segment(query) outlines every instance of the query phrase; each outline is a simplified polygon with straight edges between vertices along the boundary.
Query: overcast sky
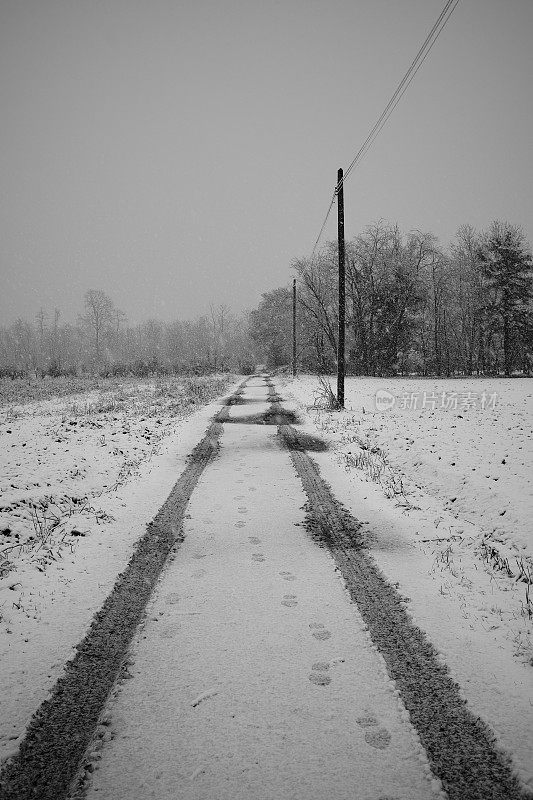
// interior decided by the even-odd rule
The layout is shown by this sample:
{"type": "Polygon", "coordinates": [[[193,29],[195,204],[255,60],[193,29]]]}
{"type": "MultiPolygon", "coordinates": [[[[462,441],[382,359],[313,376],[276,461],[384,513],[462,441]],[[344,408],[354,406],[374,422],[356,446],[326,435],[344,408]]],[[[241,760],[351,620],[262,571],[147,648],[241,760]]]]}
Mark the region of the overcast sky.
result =
{"type": "MultiPolygon", "coordinates": [[[[134,323],[150,317],[191,318],[222,302],[238,311],[256,306],[262,293],[290,281],[290,260],[310,253],[332,195],[338,166],[348,166],[444,6],[444,0],[0,0],[0,306],[1,324],[59,306],[65,320],[75,320],[87,288],[102,288],[134,323]]],[[[462,0],[398,107],[363,162],[345,185],[346,233],[350,238],[378,217],[399,223],[402,229],[431,230],[447,245],[461,223],[484,228],[496,217],[521,225],[531,243],[533,236],[532,164],[533,0],[462,0]]],[[[334,239],[337,225],[332,214],[325,238],[334,239]]]]}

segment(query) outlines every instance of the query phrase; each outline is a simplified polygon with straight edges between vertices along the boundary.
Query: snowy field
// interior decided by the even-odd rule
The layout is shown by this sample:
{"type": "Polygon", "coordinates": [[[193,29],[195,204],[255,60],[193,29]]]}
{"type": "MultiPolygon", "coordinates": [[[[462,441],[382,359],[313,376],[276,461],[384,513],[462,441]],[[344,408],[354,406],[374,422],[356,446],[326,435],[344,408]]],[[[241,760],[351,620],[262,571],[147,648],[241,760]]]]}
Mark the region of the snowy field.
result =
{"type": "MultiPolygon", "coordinates": [[[[532,382],[525,380],[493,380],[347,379],[345,412],[332,412],[320,407],[322,398],[316,377],[279,378],[278,391],[301,416],[303,430],[318,434],[330,444],[328,451],[311,453],[334,494],[362,524],[368,550],[389,581],[398,588],[415,623],[429,635],[474,712],[487,721],[508,753],[525,785],[533,790],[533,770],[530,763],[531,730],[532,599],[529,595],[533,554],[531,531],[532,382]]],[[[11,381],[5,382],[0,410],[0,672],[0,761],[14,753],[32,714],[47,695],[130,556],[133,547],[166,498],[220,403],[206,401],[230,388],[224,380],[209,387],[164,380],[98,383],[60,383],[44,382],[14,389],[11,381]]],[[[288,498],[295,507],[301,505],[300,495],[288,498]]],[[[224,475],[220,474],[220,491],[226,496],[224,475]]]]}
{"type": "MultiPolygon", "coordinates": [[[[416,498],[428,495],[438,501],[442,508],[479,529],[488,545],[493,544],[509,556],[511,570],[520,570],[517,561],[533,558],[533,503],[532,480],[533,452],[533,381],[526,379],[455,380],[409,379],[350,379],[346,381],[344,414],[321,414],[317,422],[323,430],[334,438],[347,467],[362,467],[369,476],[382,484],[386,493],[416,504],[416,498]]],[[[299,378],[287,386],[297,399],[309,406],[321,397],[316,377],[299,378]]]]}
{"type": "Polygon", "coordinates": [[[473,710],[487,721],[513,760],[524,783],[533,791],[533,771],[530,757],[533,738],[532,702],[533,630],[533,552],[531,479],[533,458],[533,382],[526,379],[455,380],[347,378],[345,412],[332,412],[320,407],[324,396],[316,377],[305,376],[279,379],[280,392],[302,416],[305,430],[322,436],[329,444],[329,452],[311,454],[337,497],[361,523],[369,552],[390,583],[398,587],[413,619],[438,649],[473,710]]]}
{"type": "MultiPolygon", "coordinates": [[[[533,612],[533,599],[526,590],[533,579],[533,491],[533,382],[527,379],[460,380],[347,378],[345,389],[345,412],[329,412],[323,408],[323,391],[316,377],[307,376],[286,383],[285,391],[306,408],[314,423],[334,448],[338,459],[349,474],[353,472],[378,485],[390,504],[414,520],[430,515],[434,531],[431,544],[445,544],[442,558],[447,564],[467,552],[475,555],[487,570],[516,584],[517,599],[522,603],[522,616],[527,619],[533,612]]],[[[336,388],[332,377],[329,384],[336,388]]]]}
{"type": "Polygon", "coordinates": [[[184,466],[186,456],[201,437],[214,408],[206,402],[225,391],[229,381],[222,377],[201,379],[117,380],[0,381],[0,659],[2,666],[0,685],[0,761],[12,752],[29,719],[55,680],[121,571],[128,562],[134,544],[169,493],[184,466]]]}

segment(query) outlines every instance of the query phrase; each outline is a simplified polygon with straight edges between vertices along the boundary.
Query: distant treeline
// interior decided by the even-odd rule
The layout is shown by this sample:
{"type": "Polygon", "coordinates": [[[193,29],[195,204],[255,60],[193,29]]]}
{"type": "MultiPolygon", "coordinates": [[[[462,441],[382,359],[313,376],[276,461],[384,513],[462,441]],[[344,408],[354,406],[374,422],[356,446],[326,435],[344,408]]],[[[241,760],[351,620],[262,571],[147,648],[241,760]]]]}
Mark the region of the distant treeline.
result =
{"type": "MultiPolygon", "coordinates": [[[[346,360],[348,373],[380,376],[398,374],[446,375],[531,374],[533,367],[533,264],[528,243],[518,227],[497,221],[480,234],[468,225],[460,228],[448,251],[442,248],[433,234],[413,231],[404,236],[398,227],[379,220],[346,244],[346,360]]],[[[43,308],[32,322],[19,319],[9,327],[0,327],[0,375],[52,375],[89,373],[116,375],[162,373],[206,373],[228,370],[249,374],[257,361],[275,369],[290,364],[292,357],[292,287],[286,286],[264,294],[258,308],[237,318],[222,305],[193,321],[161,322],[154,318],[133,327],[104,291],[91,289],[84,295],[84,311],[75,325],[61,323],[58,309],[48,315],[43,308]]],[[[338,310],[338,244],[329,242],[316,256],[294,260],[293,265],[297,279],[297,368],[319,374],[336,370],[338,310]]]]}
{"type": "MultiPolygon", "coordinates": [[[[444,251],[433,234],[413,231],[404,236],[397,227],[379,220],[346,244],[346,360],[349,374],[382,375],[418,373],[423,375],[530,374],[533,367],[533,276],[530,249],[519,227],[495,221],[488,230],[478,233],[470,226],[461,227],[449,249],[444,251]]],[[[315,257],[295,260],[293,265],[297,278],[297,348],[299,368],[315,372],[334,372],[336,365],[338,310],[338,244],[329,242],[315,257]]],[[[259,307],[251,313],[251,334],[262,359],[272,368],[290,363],[292,355],[292,289],[289,285],[264,294],[259,307]]]]}
{"type": "Polygon", "coordinates": [[[247,316],[235,317],[223,306],[212,308],[210,314],[191,321],[175,321],[167,324],[153,318],[134,326],[128,324],[126,316],[103,291],[91,289],[84,296],[84,313],[80,315],[76,324],[61,324],[60,314],[57,309],[50,315],[42,308],[33,322],[17,319],[10,327],[0,327],[0,375],[13,377],[33,374],[40,376],[78,375],[86,373],[104,375],[147,375],[156,373],[205,374],[220,371],[252,372],[254,364],[253,343],[249,336],[247,316]]]}

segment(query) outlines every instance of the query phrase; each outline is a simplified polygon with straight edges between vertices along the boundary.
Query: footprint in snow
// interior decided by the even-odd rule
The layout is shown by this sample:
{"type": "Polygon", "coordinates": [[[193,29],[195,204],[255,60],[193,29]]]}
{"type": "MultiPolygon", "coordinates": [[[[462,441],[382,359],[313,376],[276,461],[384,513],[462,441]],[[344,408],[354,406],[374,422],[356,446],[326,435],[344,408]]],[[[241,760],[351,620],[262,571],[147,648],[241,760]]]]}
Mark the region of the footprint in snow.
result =
{"type": "Polygon", "coordinates": [[[316,662],[311,667],[312,671],[308,677],[311,682],[319,686],[325,686],[331,684],[331,677],[327,674],[331,664],[327,662],[316,662]]]}
{"type": "Polygon", "coordinates": [[[372,715],[368,715],[357,718],[356,721],[360,726],[364,728],[376,726],[378,725],[378,720],[372,715]]]}
{"type": "Polygon", "coordinates": [[[378,727],[378,719],[373,715],[370,714],[357,718],[357,723],[362,727],[366,729],[365,736],[365,740],[367,744],[378,749],[386,749],[389,745],[391,741],[391,734],[385,727],[378,727]]]}
{"type": "Polygon", "coordinates": [[[206,574],[206,570],[202,569],[200,569],[193,573],[192,572],[192,577],[199,579],[203,578],[206,574]]]}
{"type": "Polygon", "coordinates": [[[391,733],[385,728],[371,729],[367,730],[364,737],[367,744],[378,749],[385,749],[389,746],[391,739],[391,733]]]}
{"type": "Polygon", "coordinates": [[[239,513],[241,514],[245,514],[249,513],[247,508],[243,507],[239,507],[238,510],[239,513]]]}
{"type": "Polygon", "coordinates": [[[159,634],[161,638],[168,639],[172,638],[178,634],[180,630],[180,623],[175,623],[160,629],[159,634]]]}
{"type": "Polygon", "coordinates": [[[261,543],[261,539],[255,536],[251,536],[247,538],[249,538],[249,542],[253,544],[259,544],[261,543]]]}
{"type": "Polygon", "coordinates": [[[285,581],[292,581],[296,580],[296,577],[291,573],[286,571],[282,571],[279,573],[285,581]]]}
{"type": "Polygon", "coordinates": [[[312,634],[315,639],[319,640],[326,640],[330,638],[331,636],[331,632],[325,629],[315,629],[312,634]]]}
{"type": "Polygon", "coordinates": [[[297,596],[293,594],[285,594],[281,602],[282,605],[289,607],[293,607],[297,605],[298,604],[297,600],[297,596]]]}
{"type": "Polygon", "coordinates": [[[256,561],[257,562],[261,562],[265,561],[265,559],[264,554],[260,553],[256,553],[252,554],[252,560],[256,561]]]}
{"type": "Polygon", "coordinates": [[[317,672],[312,672],[309,676],[309,680],[316,685],[323,686],[329,685],[331,682],[331,677],[325,673],[317,672]]]}
{"type": "Polygon", "coordinates": [[[241,528],[246,527],[246,523],[243,521],[237,521],[239,522],[235,523],[235,527],[241,528]]]}

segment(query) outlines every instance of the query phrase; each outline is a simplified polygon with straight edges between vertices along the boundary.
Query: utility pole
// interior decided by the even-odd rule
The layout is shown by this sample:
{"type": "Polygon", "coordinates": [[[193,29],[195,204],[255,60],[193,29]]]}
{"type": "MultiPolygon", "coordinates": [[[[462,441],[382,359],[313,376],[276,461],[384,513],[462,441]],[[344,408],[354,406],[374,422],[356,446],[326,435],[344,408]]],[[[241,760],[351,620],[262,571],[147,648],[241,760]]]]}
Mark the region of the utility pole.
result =
{"type": "Polygon", "coordinates": [[[338,302],[338,340],[337,363],[337,402],[339,410],[344,408],[345,351],[345,251],[344,228],[344,205],[343,182],[343,171],[340,167],[338,171],[336,191],[338,210],[338,247],[339,269],[338,302]]]}
{"type": "Polygon", "coordinates": [[[292,341],[292,367],[293,377],[296,377],[296,277],[293,280],[293,318],[292,341]]]}

